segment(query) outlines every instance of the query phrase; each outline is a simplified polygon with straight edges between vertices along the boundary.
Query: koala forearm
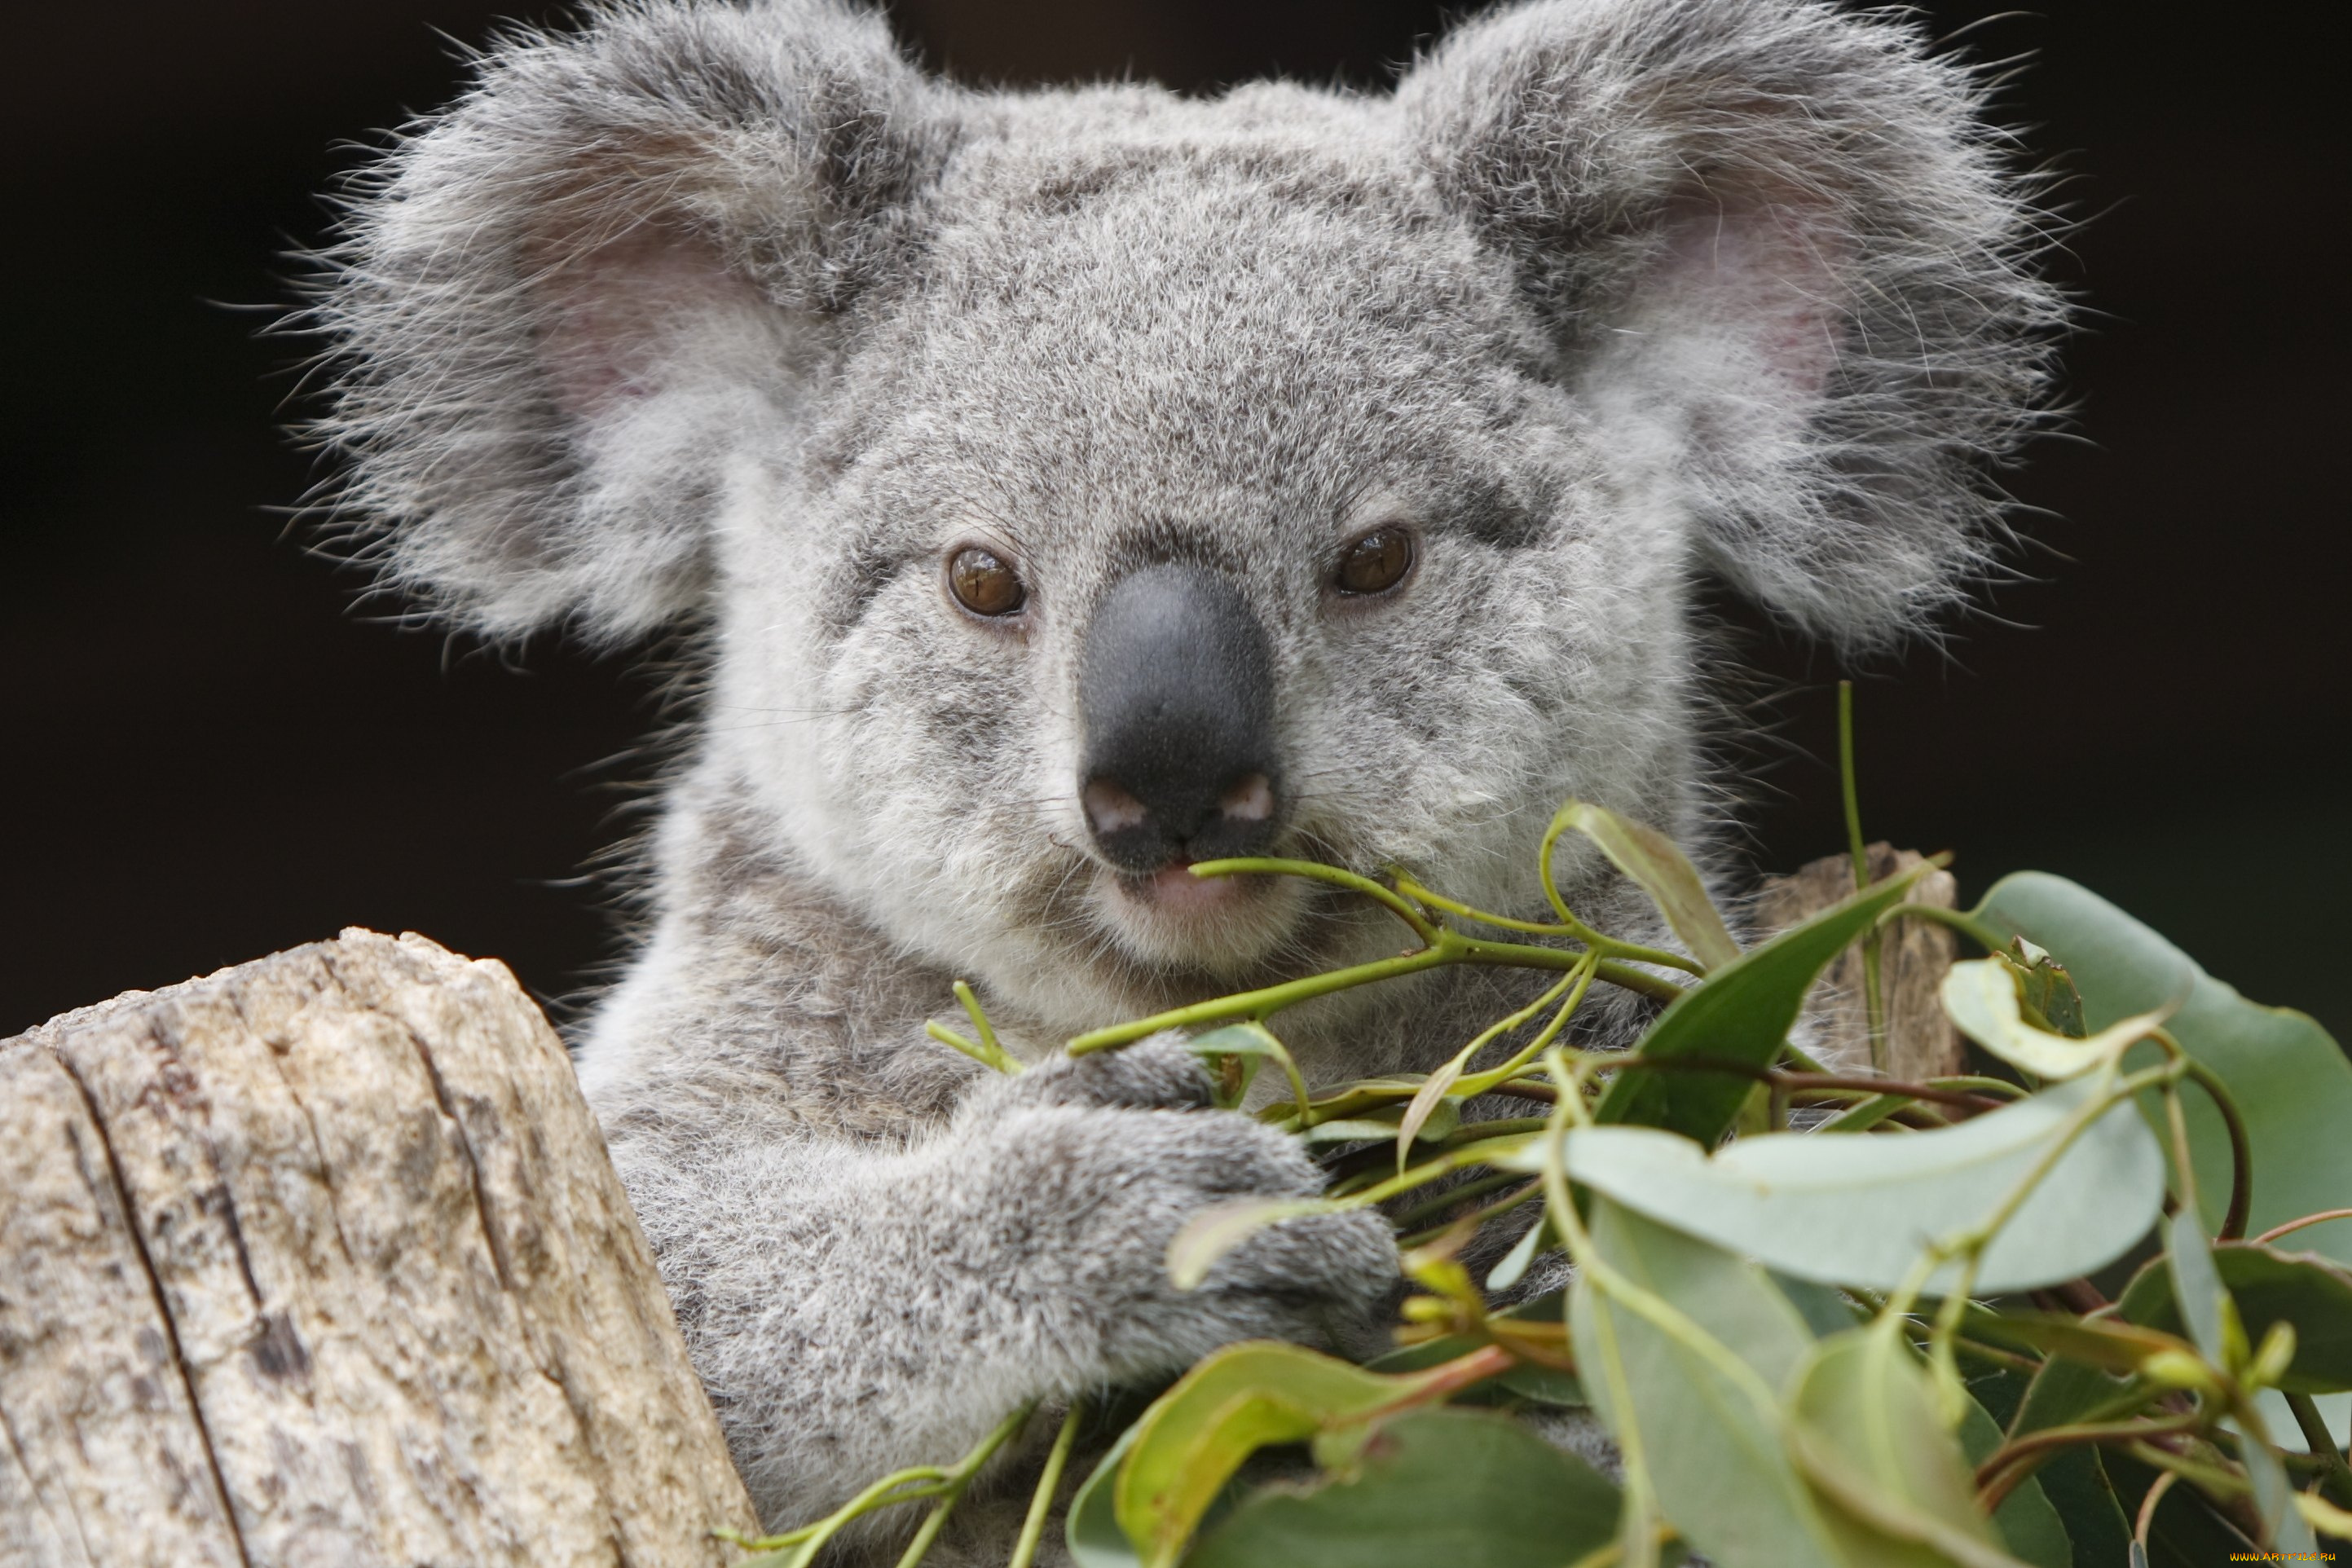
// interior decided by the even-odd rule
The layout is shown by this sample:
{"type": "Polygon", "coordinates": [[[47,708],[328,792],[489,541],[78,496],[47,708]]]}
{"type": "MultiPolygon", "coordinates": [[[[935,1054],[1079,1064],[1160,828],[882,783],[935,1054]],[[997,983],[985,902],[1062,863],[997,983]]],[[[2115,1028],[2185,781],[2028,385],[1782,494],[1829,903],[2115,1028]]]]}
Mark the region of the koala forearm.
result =
{"type": "Polygon", "coordinates": [[[1024,1288],[1024,1261],[990,1231],[983,1205],[946,1146],[886,1153],[829,1140],[728,1147],[683,1165],[615,1151],[678,1307],[689,1346],[762,1518],[782,1524],[816,1516],[887,1471],[913,1463],[952,1461],[1020,1402],[1087,1383],[1092,1339],[1024,1288]]]}

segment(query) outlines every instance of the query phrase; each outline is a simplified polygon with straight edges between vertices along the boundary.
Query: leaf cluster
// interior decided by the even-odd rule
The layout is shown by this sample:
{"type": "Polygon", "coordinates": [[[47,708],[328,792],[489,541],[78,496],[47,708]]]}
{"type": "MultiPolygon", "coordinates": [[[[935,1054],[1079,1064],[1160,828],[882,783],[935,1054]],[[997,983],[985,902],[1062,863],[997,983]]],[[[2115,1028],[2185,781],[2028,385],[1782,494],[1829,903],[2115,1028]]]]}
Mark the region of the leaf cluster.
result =
{"type": "MultiPolygon", "coordinates": [[[[1396,1223],[1410,1280],[1395,1352],[1362,1367],[1286,1343],[1234,1344],[1199,1363],[1124,1426],[1068,1501],[1066,1540],[1082,1568],[1403,1567],[1664,1568],[1695,1550],[1721,1568],[1998,1568],[2225,1561],[2231,1551],[2314,1552],[2320,1533],[2352,1541],[2352,1478],[2323,1413],[2352,1386],[2352,1064],[2311,1018],[2249,1003],[2129,916],[2074,883],[2035,872],[2009,877],[1965,913],[1906,901],[1930,860],[1744,951],[1676,847],[1601,806],[1570,802],[1539,847],[1553,920],[1531,922],[1470,909],[1398,872],[1381,881],[1310,862],[1203,863],[1196,873],[1307,876],[1371,899],[1414,934],[1401,956],[1141,1019],[1071,1041],[1080,1054],[1184,1026],[1234,1106],[1269,1063],[1286,1081],[1256,1114],[1323,1152],[1334,1177],[1321,1199],[1237,1204],[1198,1217],[1170,1247],[1171,1276],[1189,1289],[1255,1232],[1308,1212],[1377,1206],[1396,1223]],[[1983,950],[1944,978],[1944,1011],[1982,1053],[1984,1073],[1915,1083],[1823,1070],[1789,1039],[1822,970],[1895,920],[1948,922],[1983,950]],[[1556,974],[1536,1001],[1472,1037],[1438,1071],[1309,1087],[1271,1023],[1285,1008],[1344,987],[1461,963],[1556,974]],[[1680,951],[1612,939],[1576,918],[1549,879],[1555,843],[1580,833],[1654,899],[1680,951]],[[1630,1051],[1583,1051],[1563,1042],[1596,984],[1628,987],[1664,1004],[1630,1051]],[[1549,1436],[1580,1422],[1605,1429],[1620,1463],[1608,1477],[1549,1436]],[[1545,1255],[1573,1264],[1570,1288],[1503,1308],[1545,1255]],[[1489,1226],[1517,1239],[1480,1279],[1462,1261],[1489,1226]],[[1503,1100],[1527,1113],[1473,1118],[1503,1100]]],[[[887,1477],[825,1521],[751,1545],[769,1568],[803,1568],[851,1520],[908,1500],[932,1505],[904,1563],[918,1562],[973,1475],[1032,1415],[1021,1410],[961,1461],[887,1477]]],[[[1031,1563],[1084,1416],[1067,1412],[1013,1562],[1031,1563]]],[[[1011,1069],[975,1002],[961,988],[979,1039],[950,1042],[1011,1069]]]]}

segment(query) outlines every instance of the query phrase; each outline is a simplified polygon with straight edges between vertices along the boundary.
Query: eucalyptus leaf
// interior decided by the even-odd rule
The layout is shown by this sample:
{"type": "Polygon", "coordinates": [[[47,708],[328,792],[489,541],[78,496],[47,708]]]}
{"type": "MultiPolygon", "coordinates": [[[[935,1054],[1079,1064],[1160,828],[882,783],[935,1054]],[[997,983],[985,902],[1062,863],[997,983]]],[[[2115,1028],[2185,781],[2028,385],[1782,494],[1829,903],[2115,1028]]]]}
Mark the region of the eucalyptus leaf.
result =
{"type": "MultiPolygon", "coordinates": [[[[2210,1248],[2210,1265],[2235,1301],[2248,1338],[2258,1345],[2276,1322],[2288,1321],[2296,1332],[2296,1352],[2280,1386],[2289,1392],[2317,1394],[2352,1390],[2352,1273],[2319,1256],[2256,1244],[2225,1244],[2210,1248]]],[[[2128,1321],[2173,1333],[2184,1331],[2169,1268],[2159,1259],[2140,1270],[2120,1297],[2119,1310],[2128,1321]]]]}
{"type": "Polygon", "coordinates": [[[1843,1568],[1849,1562],[1788,1458],[1785,1423],[1776,1391],[1809,1353],[1813,1342],[1801,1319],[1759,1268],[1716,1247],[1652,1223],[1605,1196],[1593,1197],[1590,1237],[1603,1268],[1581,1268],[1570,1296],[1571,1324],[1584,1386],[1632,1466],[1643,1466],[1666,1519],[1721,1568],[1843,1568]]]}
{"type": "Polygon", "coordinates": [[[1790,1397],[1791,1450],[1805,1479],[1824,1494],[1824,1513],[1857,1560],[1898,1556],[1910,1561],[1942,1560],[1973,1568],[2017,1568],[2017,1560],[2002,1548],[1990,1521],[1977,1510],[1969,1466],[1958,1444],[1937,1419],[1934,1392],[1894,1319],[1822,1340],[1795,1375],[1790,1397]],[[1874,1535],[1926,1550],[1929,1557],[1885,1549],[1874,1535]]]}
{"type": "MultiPolygon", "coordinates": [[[[2026,1479],[2013,1489],[1995,1511],[1992,1523],[2011,1554],[2037,1568],[2074,1568],[2075,1551],[2065,1524],[2037,1475],[2026,1479]]],[[[1958,1437],[1968,1466],[1979,1466],[2001,1446],[2003,1430],[1979,1398],[1972,1396],[1965,1408],[1958,1437]]]]}
{"type": "Polygon", "coordinates": [[[1599,805],[1570,800],[1559,812],[1555,823],[1579,832],[1594,843],[1615,868],[1643,889],[1695,959],[1710,973],[1733,963],[1741,955],[1693,865],[1671,840],[1653,829],[1599,805]]]}
{"type": "Polygon", "coordinates": [[[1348,1470],[1307,1489],[1279,1483],[1262,1488],[1245,1499],[1184,1557],[1185,1568],[1558,1568],[1607,1544],[1615,1531],[1619,1505],[1617,1489],[1592,1470],[1506,1417],[1485,1411],[1439,1409],[1409,1413],[1386,1424],[1348,1470]]]}
{"type": "MultiPolygon", "coordinates": [[[[2166,1260],[2177,1305],[2192,1338],[2208,1363],[2229,1369],[2238,1359],[2231,1342],[2235,1307],[2219,1275],[2198,1215],[2185,1206],[2175,1215],[2168,1226],[2169,1246],[2166,1260]]],[[[2281,1461],[2269,1444],[2267,1432],[2258,1417],[2248,1417],[2242,1409],[2224,1424],[2240,1438],[2240,1457],[2252,1488],[2256,1508],[2263,1521],[2266,1543],[2286,1551],[2314,1550],[2309,1525],[2292,1507],[2292,1489],[2281,1461]]]]}
{"type": "MultiPolygon", "coordinates": [[[[1738,1140],[1711,1156],[1690,1142],[1644,1127],[1578,1128],[1565,1138],[1570,1177],[1656,1221],[1753,1258],[1796,1279],[1884,1289],[1902,1285],[1928,1246],[1986,1222],[2050,1152],[2074,1119],[2105,1093],[2104,1079],[2080,1079],[1948,1128],[1893,1137],[1829,1137],[1802,1133],[1765,1134],[1738,1140]]],[[[2130,1106],[2117,1103],[2076,1136],[1986,1248],[1976,1284],[1983,1293],[2021,1290],[2076,1278],[2111,1261],[2147,1233],[2162,1200],[2164,1170],[2156,1142],[2130,1106]]],[[[1932,1277],[1930,1291],[1948,1289],[1957,1278],[1958,1264],[1948,1263],[1932,1277]]],[[[1538,1168],[1532,1151],[1514,1158],[1517,1168],[1538,1168]]]]}
{"type": "MultiPolygon", "coordinates": [[[[1701,1058],[1765,1068],[1777,1056],[1822,970],[1884,913],[1906,899],[1917,880],[1937,868],[1932,861],[1851,897],[1716,970],[1673,1001],[1639,1043],[1639,1055],[1653,1058],[1701,1058]]],[[[1628,1070],[1619,1072],[1595,1108],[1598,1121],[1662,1127],[1711,1147],[1723,1137],[1755,1087],[1751,1078],[1701,1070],[1628,1070]]]]}
{"type": "Polygon", "coordinates": [[[1198,1364],[1150,1406],[1135,1426],[1133,1446],[1119,1467],[1113,1495],[1117,1521],[1150,1568],[1171,1564],[1229,1478],[1261,1447],[1307,1440],[1352,1418],[1409,1398],[1430,1381],[1431,1373],[1387,1377],[1293,1344],[1250,1342],[1226,1347],[1198,1364]]]}
{"type": "Polygon", "coordinates": [[[1217,1261],[1262,1229],[1286,1219],[1331,1212],[1336,1205],[1329,1200],[1315,1198],[1251,1198],[1213,1205],[1191,1218],[1170,1241],[1165,1262],[1171,1279],[1181,1289],[1195,1289],[1204,1281],[1217,1261]]]}
{"type": "MultiPolygon", "coordinates": [[[[2352,1063],[2316,1023],[2298,1011],[2258,1005],[2205,973],[2175,946],[2117,908],[2069,880],[2042,873],[2020,873],[1996,883],[1974,916],[1999,933],[2021,935],[2045,948],[2070,971],[2082,992],[2087,1022],[2095,1028],[2179,1002],[2167,1027],[2187,1051],[2225,1083],[2248,1125],[2253,1173],[2251,1230],[2256,1233],[2304,1215],[2352,1203],[2352,1063]]],[[[2184,1085],[2197,1190],[2209,1235],[2219,1230],[2231,1189],[2230,1143],[2224,1124],[2202,1094],[2184,1085]]],[[[2352,1219],[2314,1226],[2297,1243],[2344,1263],[2352,1263],[2352,1219]]]]}
{"type": "Polygon", "coordinates": [[[2042,1079],[2056,1082],[2077,1077],[2114,1058],[2163,1023],[2169,1010],[2137,1015],[2085,1038],[2072,1038],[2033,1026],[2024,1019],[2015,972],[2007,960],[1995,957],[1957,963],[1948,970],[1939,990],[1943,1009],[1956,1026],[1994,1056],[2042,1079]]]}
{"type": "Polygon", "coordinates": [[[1065,1536],[1076,1568],[1141,1568],[1141,1555],[1118,1522],[1115,1506],[1116,1479],[1122,1464],[1136,1439],[1139,1427],[1131,1425],[1124,1431],[1075,1493],[1066,1517],[1065,1536]]]}

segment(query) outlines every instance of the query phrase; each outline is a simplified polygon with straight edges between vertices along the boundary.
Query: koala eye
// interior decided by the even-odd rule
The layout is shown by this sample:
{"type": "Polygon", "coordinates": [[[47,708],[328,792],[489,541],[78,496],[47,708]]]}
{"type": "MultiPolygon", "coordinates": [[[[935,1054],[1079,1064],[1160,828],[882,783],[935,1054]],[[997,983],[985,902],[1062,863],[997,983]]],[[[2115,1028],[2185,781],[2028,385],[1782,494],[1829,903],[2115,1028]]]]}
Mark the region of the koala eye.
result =
{"type": "Polygon", "coordinates": [[[1410,570],[1415,557],[1412,534],[1402,526],[1387,525],[1370,531],[1351,542],[1344,550],[1335,577],[1335,584],[1341,593],[1362,596],[1382,593],[1395,586],[1410,570]]]}
{"type": "Polygon", "coordinates": [[[1020,610],[1026,601],[1026,586],[1013,568],[983,546],[967,545],[956,551],[950,560],[948,574],[950,589],[959,603],[975,614],[993,617],[1009,616],[1020,610]]]}

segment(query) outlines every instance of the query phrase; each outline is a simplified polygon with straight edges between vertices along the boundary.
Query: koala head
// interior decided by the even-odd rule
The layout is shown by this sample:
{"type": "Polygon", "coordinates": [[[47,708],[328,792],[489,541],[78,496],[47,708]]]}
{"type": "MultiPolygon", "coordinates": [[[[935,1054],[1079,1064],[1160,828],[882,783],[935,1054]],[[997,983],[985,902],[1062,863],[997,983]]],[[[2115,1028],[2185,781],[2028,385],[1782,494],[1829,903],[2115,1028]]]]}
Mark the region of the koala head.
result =
{"type": "Polygon", "coordinates": [[[1464,26],[1381,97],[1264,83],[1202,101],[1141,86],[984,95],[927,79],[899,58],[878,19],[827,0],[647,0],[595,6],[576,35],[518,35],[486,55],[476,87],[359,180],[320,315],[347,350],[331,437],[350,456],[351,500],[393,585],[495,637],[560,623],[610,643],[686,619],[709,650],[699,772],[891,938],[1064,1018],[1093,1021],[1390,941],[1292,879],[1195,880],[1190,861],[1261,852],[1415,868],[1486,902],[1523,908],[1534,893],[1526,849],[1557,800],[1574,793],[1687,832],[1700,795],[1689,719],[1703,659],[1685,626],[1695,579],[1717,573],[1802,628],[1860,647],[1917,629],[1981,567],[1997,519],[1982,470],[2028,427],[2056,305],[2025,268],[2031,226],[1965,78],[1901,25],[1802,0],[1542,0],[1464,26]]]}

